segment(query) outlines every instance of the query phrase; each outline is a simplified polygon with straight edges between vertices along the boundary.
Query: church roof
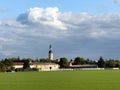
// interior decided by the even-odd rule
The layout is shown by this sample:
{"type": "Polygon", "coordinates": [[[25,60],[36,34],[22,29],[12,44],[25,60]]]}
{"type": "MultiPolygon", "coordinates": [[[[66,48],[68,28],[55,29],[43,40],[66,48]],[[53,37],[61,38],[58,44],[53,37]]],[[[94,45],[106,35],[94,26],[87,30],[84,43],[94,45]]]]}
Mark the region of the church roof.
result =
{"type": "Polygon", "coordinates": [[[46,63],[36,62],[32,64],[35,65],[57,65],[59,64],[53,63],[46,63]]]}

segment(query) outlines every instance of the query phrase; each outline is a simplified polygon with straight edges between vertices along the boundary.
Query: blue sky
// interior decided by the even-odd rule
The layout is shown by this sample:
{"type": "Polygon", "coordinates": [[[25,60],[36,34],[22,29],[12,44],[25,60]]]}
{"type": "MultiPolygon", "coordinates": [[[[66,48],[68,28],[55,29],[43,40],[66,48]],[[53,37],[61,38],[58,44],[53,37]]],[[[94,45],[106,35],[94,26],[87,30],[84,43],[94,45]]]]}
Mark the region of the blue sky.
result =
{"type": "Polygon", "coordinates": [[[11,57],[15,57],[19,56],[23,58],[25,57],[38,58],[47,58],[48,54],[49,44],[52,44],[55,58],[66,57],[70,59],[72,59],[78,56],[85,57],[83,58],[97,59],[101,56],[102,56],[107,59],[110,58],[120,59],[119,52],[120,54],[120,42],[119,44],[120,38],[120,29],[119,31],[120,25],[120,0],[19,0],[21,1],[15,0],[1,0],[0,5],[0,58],[11,57]]]}
{"type": "Polygon", "coordinates": [[[120,6],[115,3],[114,4],[114,0],[89,0],[91,1],[87,0],[74,0],[76,1],[72,0],[30,0],[32,1],[26,0],[21,0],[19,1],[15,0],[9,1],[11,0],[1,0],[0,7],[1,9],[5,9],[7,11],[3,13],[1,13],[0,17],[3,17],[16,16],[21,13],[26,11],[28,9],[32,7],[40,7],[44,8],[51,7],[59,7],[60,11],[63,12],[76,12],[74,13],[87,12],[93,14],[97,14],[112,13],[118,13],[120,10],[120,6]]]}

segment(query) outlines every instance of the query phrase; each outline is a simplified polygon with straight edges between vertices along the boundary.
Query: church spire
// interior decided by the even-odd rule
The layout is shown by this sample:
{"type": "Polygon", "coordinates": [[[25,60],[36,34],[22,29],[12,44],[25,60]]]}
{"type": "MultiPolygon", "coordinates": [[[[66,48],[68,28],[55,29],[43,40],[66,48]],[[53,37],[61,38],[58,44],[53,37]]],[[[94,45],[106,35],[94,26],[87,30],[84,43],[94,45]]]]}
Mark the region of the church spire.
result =
{"type": "Polygon", "coordinates": [[[52,50],[52,47],[50,43],[49,50],[52,50]]]}
{"type": "Polygon", "coordinates": [[[53,60],[53,54],[52,49],[52,45],[50,43],[49,50],[49,60],[53,60]]]}

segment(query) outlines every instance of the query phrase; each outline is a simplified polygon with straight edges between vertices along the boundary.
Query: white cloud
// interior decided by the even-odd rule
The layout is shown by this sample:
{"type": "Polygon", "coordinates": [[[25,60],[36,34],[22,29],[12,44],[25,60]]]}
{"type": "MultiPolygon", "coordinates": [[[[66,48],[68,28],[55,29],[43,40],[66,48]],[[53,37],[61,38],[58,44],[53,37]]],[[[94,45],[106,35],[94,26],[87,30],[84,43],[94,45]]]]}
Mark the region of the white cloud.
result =
{"type": "Polygon", "coordinates": [[[30,8],[26,14],[22,14],[18,17],[18,21],[19,19],[22,23],[26,24],[23,22],[27,21],[27,22],[39,24],[46,25],[59,29],[63,30],[67,30],[67,29],[66,25],[62,22],[61,23],[60,19],[58,19],[60,13],[58,8],[56,7],[53,8],[51,7],[45,9],[36,7],[32,8],[30,8]],[[22,17],[23,17],[25,18],[21,20],[22,17]],[[25,16],[27,17],[24,17],[25,16]]]}
{"type": "Polygon", "coordinates": [[[116,14],[96,15],[91,15],[87,13],[78,13],[78,14],[66,12],[67,13],[61,13],[57,7],[43,9],[43,8],[34,7],[36,8],[31,8],[25,13],[20,15],[16,18],[4,19],[0,20],[0,48],[2,52],[0,52],[1,56],[2,57],[11,56],[11,57],[15,56],[30,57],[47,57],[48,48],[49,44],[53,44],[53,48],[55,52],[55,56],[58,57],[62,56],[69,55],[70,58],[72,53],[72,57],[79,56],[79,55],[91,57],[89,55],[97,56],[104,55],[111,57],[112,53],[114,56],[119,55],[115,52],[120,53],[119,51],[120,42],[119,44],[120,36],[120,14],[116,14]]]}
{"type": "Polygon", "coordinates": [[[65,24],[66,22],[67,27],[70,27],[67,29],[72,30],[75,32],[72,34],[76,34],[74,33],[78,34],[79,31],[79,36],[82,35],[85,37],[103,38],[118,38],[119,36],[118,32],[119,34],[120,30],[119,32],[120,25],[119,27],[120,19],[120,15],[118,14],[114,14],[98,15],[91,15],[86,13],[85,15],[84,13],[78,14],[77,14],[68,13],[64,14],[60,17],[63,17],[62,20],[65,24]]]}

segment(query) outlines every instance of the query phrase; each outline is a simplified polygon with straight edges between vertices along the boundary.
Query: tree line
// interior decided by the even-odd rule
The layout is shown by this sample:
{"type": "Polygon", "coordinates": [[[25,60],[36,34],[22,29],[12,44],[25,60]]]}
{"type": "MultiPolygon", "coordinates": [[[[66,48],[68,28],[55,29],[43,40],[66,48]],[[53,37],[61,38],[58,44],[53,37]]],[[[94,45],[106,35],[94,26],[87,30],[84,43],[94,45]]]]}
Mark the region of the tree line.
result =
{"type": "Polygon", "coordinates": [[[104,59],[101,55],[100,58],[97,60],[92,60],[79,57],[76,57],[74,60],[70,60],[70,62],[68,62],[67,58],[63,57],[65,58],[60,58],[59,64],[61,69],[62,68],[68,67],[69,69],[70,65],[69,67],[70,64],[68,63],[72,62],[72,65],[97,65],[99,69],[100,68],[120,68],[120,60],[108,59],[109,60],[104,59]]]}
{"type": "Polygon", "coordinates": [[[21,59],[18,57],[16,58],[7,58],[0,60],[0,72],[5,72],[18,71],[31,70],[30,67],[30,66],[29,62],[33,60],[34,59],[29,58],[25,58],[21,59]],[[14,66],[14,62],[21,62],[25,63],[23,64],[23,68],[15,69],[14,66]]]}
{"type": "Polygon", "coordinates": [[[65,57],[63,57],[59,59],[51,61],[51,60],[44,58],[38,58],[40,59],[36,58],[38,59],[26,58],[20,59],[20,57],[14,58],[7,58],[0,60],[0,72],[10,71],[14,70],[12,71],[15,71],[15,68],[13,66],[13,62],[16,61],[23,61],[24,63],[23,68],[19,70],[22,70],[20,71],[27,70],[31,70],[30,67],[29,63],[30,61],[44,63],[55,63],[60,65],[60,68],[68,68],[70,67],[70,63],[71,61],[72,65],[87,65],[85,64],[90,65],[98,65],[99,68],[120,68],[120,60],[109,59],[109,60],[104,59],[101,55],[100,58],[97,60],[93,60],[87,59],[80,57],[76,57],[75,59],[71,60],[69,60],[65,57]]]}

